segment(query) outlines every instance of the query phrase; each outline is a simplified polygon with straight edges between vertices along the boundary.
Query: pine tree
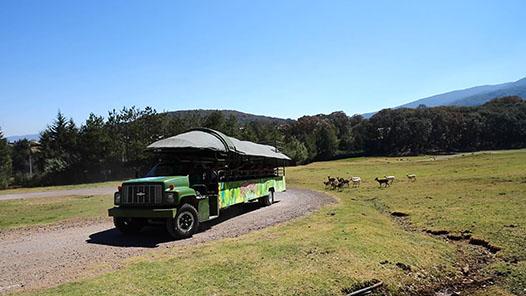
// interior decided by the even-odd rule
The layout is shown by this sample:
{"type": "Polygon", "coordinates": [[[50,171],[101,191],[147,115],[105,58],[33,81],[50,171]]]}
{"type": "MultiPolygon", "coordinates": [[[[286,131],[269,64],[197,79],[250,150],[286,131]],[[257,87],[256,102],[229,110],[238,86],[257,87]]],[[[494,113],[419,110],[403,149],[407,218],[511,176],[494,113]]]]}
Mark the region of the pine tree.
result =
{"type": "Polygon", "coordinates": [[[0,128],[0,189],[6,189],[9,184],[9,180],[11,176],[12,164],[9,145],[7,141],[4,137],[2,132],[0,128]]]}
{"type": "Polygon", "coordinates": [[[234,137],[238,137],[239,131],[240,130],[237,118],[233,115],[230,115],[228,119],[225,124],[225,133],[229,136],[234,137]]]}
{"type": "MultiPolygon", "coordinates": [[[[41,158],[43,162],[42,166],[45,174],[53,175],[59,173],[64,173],[79,161],[78,138],[78,130],[72,119],[68,120],[65,117],[61,112],[58,112],[56,119],[51,126],[48,126],[46,130],[41,133],[41,158]]],[[[62,180],[55,180],[61,184],[62,180]]]]}
{"type": "Polygon", "coordinates": [[[203,125],[205,127],[220,131],[224,131],[225,120],[222,112],[220,111],[214,111],[208,115],[203,125]]]}

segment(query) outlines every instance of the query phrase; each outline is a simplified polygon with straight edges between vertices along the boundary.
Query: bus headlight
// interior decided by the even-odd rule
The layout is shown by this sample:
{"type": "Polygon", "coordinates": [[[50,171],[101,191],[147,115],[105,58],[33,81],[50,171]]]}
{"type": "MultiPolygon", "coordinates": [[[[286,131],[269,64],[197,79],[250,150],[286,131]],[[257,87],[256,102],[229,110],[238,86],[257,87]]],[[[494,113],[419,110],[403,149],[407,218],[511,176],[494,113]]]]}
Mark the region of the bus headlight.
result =
{"type": "Polygon", "coordinates": [[[114,204],[116,205],[120,204],[121,198],[120,192],[116,192],[114,195],[114,204]]]}
{"type": "Polygon", "coordinates": [[[175,202],[174,195],[173,193],[169,193],[166,195],[166,199],[167,203],[170,203],[171,204],[175,202]]]}

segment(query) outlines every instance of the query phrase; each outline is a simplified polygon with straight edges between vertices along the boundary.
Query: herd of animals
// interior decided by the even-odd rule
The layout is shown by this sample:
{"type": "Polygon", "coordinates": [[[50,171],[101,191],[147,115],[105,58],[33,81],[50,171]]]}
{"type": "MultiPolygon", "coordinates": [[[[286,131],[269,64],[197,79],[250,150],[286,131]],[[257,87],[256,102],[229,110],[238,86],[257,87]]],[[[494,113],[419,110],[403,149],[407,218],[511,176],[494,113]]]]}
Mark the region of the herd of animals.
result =
{"type": "MultiPolygon", "coordinates": [[[[326,181],[322,181],[326,189],[329,188],[333,190],[337,189],[341,190],[345,187],[350,187],[350,183],[354,187],[359,187],[362,181],[361,177],[353,176],[349,179],[328,176],[326,181]]],[[[388,187],[392,185],[395,180],[395,176],[385,176],[381,178],[376,177],[374,180],[378,183],[380,187],[388,187]]],[[[410,182],[416,181],[416,174],[408,174],[406,176],[410,182]]]]}

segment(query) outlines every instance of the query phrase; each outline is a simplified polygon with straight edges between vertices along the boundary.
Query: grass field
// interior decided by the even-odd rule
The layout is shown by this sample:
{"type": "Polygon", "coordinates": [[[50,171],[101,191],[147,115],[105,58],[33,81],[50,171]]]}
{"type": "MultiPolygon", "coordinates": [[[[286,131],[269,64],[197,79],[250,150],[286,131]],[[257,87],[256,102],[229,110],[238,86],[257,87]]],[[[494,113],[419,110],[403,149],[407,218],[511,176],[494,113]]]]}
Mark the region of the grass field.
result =
{"type": "Polygon", "coordinates": [[[2,190],[0,190],[0,195],[5,194],[27,193],[34,192],[54,191],[57,190],[82,189],[85,188],[112,187],[116,187],[122,183],[122,181],[109,181],[107,182],[90,183],[82,184],[69,185],[51,186],[41,187],[21,188],[2,190]]]}
{"type": "Polygon", "coordinates": [[[428,157],[390,158],[359,158],[317,163],[287,169],[288,186],[307,188],[324,191],[321,181],[328,176],[361,176],[364,181],[361,187],[328,192],[336,197],[339,202],[307,217],[238,237],[199,245],[164,250],[128,260],[124,269],[90,279],[28,294],[49,295],[61,294],[74,295],[240,295],[340,295],[366,281],[381,280],[387,285],[383,292],[393,294],[418,293],[421,288],[461,278],[460,268],[479,253],[479,248],[463,243],[455,243],[425,234],[424,229],[449,231],[454,234],[464,232],[502,249],[489,264],[481,267],[481,274],[494,276],[496,284],[484,290],[472,291],[474,295],[497,295],[526,294],[526,279],[526,151],[501,152],[432,159],[428,157]],[[381,188],[373,181],[374,176],[395,175],[399,178],[390,188],[381,188]],[[408,230],[391,217],[391,211],[407,213],[412,230],[408,230]],[[418,181],[411,183],[404,179],[405,174],[417,174],[418,181]],[[400,263],[410,267],[411,271],[403,270],[400,263]]]}
{"type": "Polygon", "coordinates": [[[313,188],[309,179],[321,179],[329,175],[358,175],[367,181],[363,187],[336,194],[345,198],[354,198],[358,200],[369,201],[373,207],[387,213],[395,211],[408,214],[411,222],[419,230],[449,231],[453,235],[468,232],[475,238],[479,238],[503,249],[496,255],[497,260],[486,268],[488,274],[500,273],[509,275],[501,280],[502,286],[516,293],[526,294],[526,201],[526,150],[493,153],[492,152],[469,154],[459,157],[440,157],[435,160],[429,157],[391,158],[360,158],[329,162],[316,163],[305,167],[292,169],[288,179],[290,183],[313,188]],[[378,184],[374,182],[374,176],[395,175],[400,177],[391,188],[378,188],[378,184]],[[415,183],[407,182],[405,174],[416,174],[418,179],[415,183]]]}
{"type": "Polygon", "coordinates": [[[0,201],[0,230],[55,223],[69,219],[76,218],[94,218],[107,216],[107,209],[111,207],[113,203],[113,197],[109,195],[98,195],[96,196],[78,196],[28,199],[0,201]]]}

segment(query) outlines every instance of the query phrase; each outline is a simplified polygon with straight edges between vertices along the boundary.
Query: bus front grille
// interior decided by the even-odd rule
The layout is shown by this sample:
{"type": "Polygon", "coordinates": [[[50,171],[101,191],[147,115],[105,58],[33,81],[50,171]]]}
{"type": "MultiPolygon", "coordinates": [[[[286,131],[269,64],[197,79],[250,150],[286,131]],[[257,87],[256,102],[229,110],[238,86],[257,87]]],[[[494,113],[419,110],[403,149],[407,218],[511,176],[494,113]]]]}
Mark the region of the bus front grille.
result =
{"type": "Polygon", "coordinates": [[[163,188],[162,184],[133,184],[127,185],[125,184],[122,189],[123,195],[122,199],[121,204],[127,206],[143,206],[162,204],[162,198],[163,188]]]}

